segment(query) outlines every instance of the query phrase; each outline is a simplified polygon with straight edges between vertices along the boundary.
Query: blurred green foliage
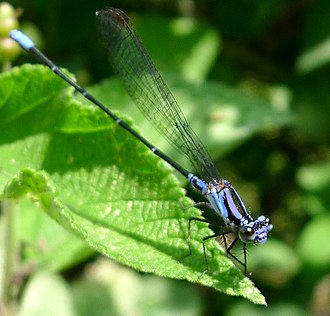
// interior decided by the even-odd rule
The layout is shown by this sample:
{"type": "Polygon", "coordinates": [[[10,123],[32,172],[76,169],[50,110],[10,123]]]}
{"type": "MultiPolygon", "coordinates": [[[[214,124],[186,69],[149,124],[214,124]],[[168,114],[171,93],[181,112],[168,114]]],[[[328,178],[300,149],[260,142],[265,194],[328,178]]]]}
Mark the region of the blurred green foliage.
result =
{"type": "MultiPolygon", "coordinates": [[[[31,35],[52,59],[72,72],[83,86],[94,85],[90,90],[118,111],[126,111],[146,136],[176,159],[180,160],[179,155],[160,139],[135,111],[119,84],[113,79],[100,82],[112,73],[106,62],[106,56],[98,42],[94,24],[94,12],[110,4],[130,14],[138,32],[157,66],[164,75],[194,129],[208,148],[222,175],[233,182],[253,215],[263,213],[272,218],[274,229],[268,243],[258,247],[249,247],[248,261],[252,279],[267,299],[268,307],[258,307],[240,298],[226,296],[212,289],[136,273],[102,260],[90,249],[45,217],[38,217],[29,202],[21,201],[16,221],[20,231],[21,261],[15,263],[16,282],[9,296],[18,297],[15,293],[21,288],[20,278],[28,281],[20,301],[22,316],[32,310],[40,314],[88,315],[91,309],[98,315],[174,315],[250,315],[320,315],[330,313],[329,300],[330,285],[329,200],[330,178],[329,156],[330,78],[329,74],[330,38],[329,0],[297,1],[236,0],[232,1],[133,1],[42,1],[32,0],[28,2],[10,1],[15,7],[23,9],[19,20],[22,28],[31,35]],[[35,303],[35,293],[42,293],[44,297],[35,303]]],[[[91,178],[90,186],[79,192],[80,182],[75,183],[65,173],[36,159],[33,151],[44,153],[46,137],[40,132],[61,118],[62,130],[78,132],[95,127],[89,120],[90,111],[81,112],[76,118],[74,114],[77,107],[72,100],[70,91],[65,90],[58,97],[64,105],[70,98],[71,118],[54,105],[52,109],[60,112],[58,117],[47,116],[47,108],[26,111],[24,120],[33,119],[39,124],[30,127],[28,136],[21,121],[14,134],[6,133],[16,140],[27,141],[20,153],[20,168],[29,167],[24,161],[34,161],[34,168],[53,171],[55,188],[41,187],[51,190],[61,189],[60,180],[69,187],[67,201],[76,202],[72,209],[79,208],[84,195],[91,195],[90,203],[97,203],[98,194],[96,178],[91,178]],[[71,197],[75,189],[78,195],[71,197]]],[[[17,154],[5,138],[2,130],[0,153],[0,168],[1,192],[19,170],[13,160],[17,154]]],[[[7,107],[6,113],[1,110],[0,122],[5,124],[23,114],[7,107]]],[[[6,104],[11,92],[8,84],[0,86],[1,105],[6,104]]],[[[95,117],[102,133],[109,123],[100,116],[95,117]]],[[[22,54],[18,62],[35,62],[29,56],[22,54]]],[[[28,189],[31,198],[37,198],[41,205],[45,206],[39,198],[48,191],[35,197],[28,189]]],[[[87,183],[88,174],[80,174],[81,182],[87,183]]],[[[109,154],[111,161],[118,156],[118,152],[109,154]]],[[[3,232],[6,223],[2,217],[0,227],[3,232]]],[[[53,151],[60,160],[61,149],[53,151]]],[[[107,157],[102,157],[101,166],[105,166],[107,157]]],[[[178,226],[184,235],[186,225],[178,226]]],[[[187,187],[189,195],[197,198],[187,187]]],[[[93,153],[89,153],[88,159],[93,159],[93,153]]],[[[166,178],[172,186],[173,179],[166,178]]],[[[203,233],[203,224],[199,233],[203,233]]]]}

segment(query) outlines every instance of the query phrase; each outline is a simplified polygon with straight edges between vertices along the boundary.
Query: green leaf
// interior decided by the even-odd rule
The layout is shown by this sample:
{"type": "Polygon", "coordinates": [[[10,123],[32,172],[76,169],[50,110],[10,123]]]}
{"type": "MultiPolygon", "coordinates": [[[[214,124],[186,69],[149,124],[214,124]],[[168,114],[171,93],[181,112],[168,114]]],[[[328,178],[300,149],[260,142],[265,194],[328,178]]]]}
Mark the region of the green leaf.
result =
{"type": "Polygon", "coordinates": [[[204,223],[194,223],[191,233],[192,241],[192,255],[188,256],[187,237],[187,226],[189,217],[199,215],[199,211],[190,207],[192,203],[185,195],[169,167],[124,130],[110,120],[95,107],[81,104],[70,95],[72,89],[65,89],[60,80],[43,67],[26,65],[0,78],[0,85],[4,92],[8,81],[22,82],[21,76],[29,79],[25,86],[32,87],[28,91],[13,87],[10,93],[0,94],[1,105],[3,113],[8,113],[1,127],[2,133],[0,137],[0,198],[20,198],[26,195],[42,206],[48,215],[68,231],[79,237],[91,248],[121,263],[142,271],[171,278],[182,279],[212,287],[230,295],[239,295],[259,304],[265,304],[264,298],[249,279],[242,274],[225,255],[216,241],[207,242],[207,255],[209,259],[209,273],[204,275],[205,265],[201,241],[203,237],[213,233],[204,223]],[[19,115],[13,115],[11,99],[15,101],[19,115]],[[56,97],[46,97],[55,95],[53,89],[57,90],[56,97]],[[47,86],[42,83],[49,81],[47,86]]]}

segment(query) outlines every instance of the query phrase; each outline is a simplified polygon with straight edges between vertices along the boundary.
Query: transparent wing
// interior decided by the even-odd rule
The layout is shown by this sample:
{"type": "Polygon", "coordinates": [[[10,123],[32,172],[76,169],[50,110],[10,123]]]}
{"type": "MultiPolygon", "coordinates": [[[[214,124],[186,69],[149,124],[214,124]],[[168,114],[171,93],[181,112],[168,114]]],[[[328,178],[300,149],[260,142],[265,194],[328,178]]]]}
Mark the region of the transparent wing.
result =
{"type": "Polygon", "coordinates": [[[127,16],[121,11],[117,9],[108,8],[97,12],[97,20],[98,28],[112,64],[127,91],[142,113],[151,123],[168,141],[182,152],[187,157],[194,167],[199,175],[205,180],[219,179],[218,172],[213,163],[207,151],[197,136],[188,124],[174,97],[167,86],[148,55],[140,40],[135,33],[131,24],[127,16]]]}

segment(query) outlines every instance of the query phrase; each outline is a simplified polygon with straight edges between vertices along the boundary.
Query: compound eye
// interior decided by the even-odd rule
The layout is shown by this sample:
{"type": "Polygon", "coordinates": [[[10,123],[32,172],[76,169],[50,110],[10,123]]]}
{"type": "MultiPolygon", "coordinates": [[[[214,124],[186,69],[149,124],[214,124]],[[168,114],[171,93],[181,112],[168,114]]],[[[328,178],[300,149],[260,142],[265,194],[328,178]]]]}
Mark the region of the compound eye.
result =
{"type": "Polygon", "coordinates": [[[268,226],[267,224],[267,230],[268,232],[272,230],[273,229],[273,225],[271,219],[267,218],[268,221],[267,222],[268,226]]]}
{"type": "Polygon", "coordinates": [[[239,233],[239,237],[242,241],[246,243],[254,241],[256,236],[255,231],[252,227],[248,226],[244,226],[240,228],[239,233]]]}

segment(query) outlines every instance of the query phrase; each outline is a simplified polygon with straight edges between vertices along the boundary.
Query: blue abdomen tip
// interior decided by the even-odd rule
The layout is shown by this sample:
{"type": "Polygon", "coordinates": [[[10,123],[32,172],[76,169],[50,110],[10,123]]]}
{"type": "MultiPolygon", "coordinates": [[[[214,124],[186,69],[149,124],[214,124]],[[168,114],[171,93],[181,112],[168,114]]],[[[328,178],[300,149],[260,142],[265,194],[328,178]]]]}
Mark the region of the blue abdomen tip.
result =
{"type": "Polygon", "coordinates": [[[33,41],[25,34],[22,32],[18,30],[12,30],[10,33],[10,38],[11,38],[16,41],[19,45],[28,50],[31,49],[34,45],[33,41]]]}

